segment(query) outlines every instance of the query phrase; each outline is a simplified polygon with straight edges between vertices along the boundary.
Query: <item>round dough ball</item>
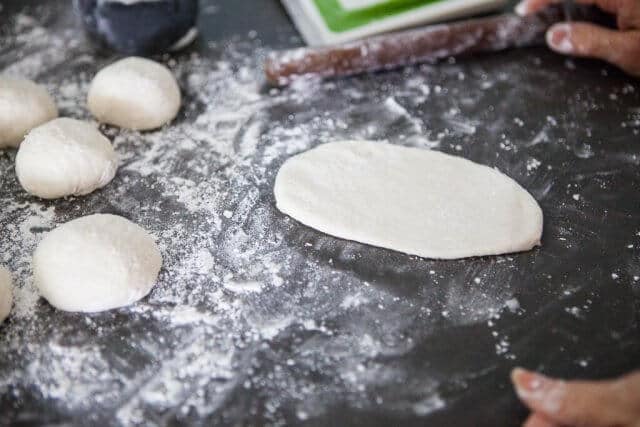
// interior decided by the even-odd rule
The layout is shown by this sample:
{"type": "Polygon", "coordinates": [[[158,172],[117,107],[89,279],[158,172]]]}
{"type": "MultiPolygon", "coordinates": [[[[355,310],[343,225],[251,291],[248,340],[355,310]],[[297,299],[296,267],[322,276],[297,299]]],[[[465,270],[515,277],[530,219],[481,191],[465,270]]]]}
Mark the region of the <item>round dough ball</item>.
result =
{"type": "Polygon", "coordinates": [[[0,76],[0,148],[9,147],[17,147],[23,139],[26,133],[35,127],[57,117],[59,112],[52,99],[45,88],[29,80],[25,79],[0,76]]]}
{"type": "Polygon", "coordinates": [[[60,118],[49,122],[34,129],[27,135],[16,156],[16,169],[18,180],[27,192],[45,199],[51,199],[73,195],[85,195],[108,184],[114,178],[117,168],[117,156],[109,140],[89,123],[67,118],[60,118]]]}
{"type": "Polygon", "coordinates": [[[136,130],[148,130],[157,128],[171,121],[178,113],[181,102],[180,90],[176,80],[167,67],[150,60],[137,57],[129,57],[116,62],[99,71],[92,81],[88,96],[88,107],[92,114],[100,121],[124,128],[136,130]]]}
{"type": "Polygon", "coordinates": [[[11,275],[8,270],[0,266],[0,324],[8,317],[12,306],[13,299],[12,290],[12,280],[11,275]]]}
{"type": "Polygon", "coordinates": [[[76,219],[64,224],[51,231],[38,246],[33,256],[34,282],[45,299],[56,308],[67,311],[80,312],[97,312],[130,305],[147,295],[155,284],[162,262],[162,258],[152,236],[139,226],[122,217],[106,214],[96,214],[76,219]]]}

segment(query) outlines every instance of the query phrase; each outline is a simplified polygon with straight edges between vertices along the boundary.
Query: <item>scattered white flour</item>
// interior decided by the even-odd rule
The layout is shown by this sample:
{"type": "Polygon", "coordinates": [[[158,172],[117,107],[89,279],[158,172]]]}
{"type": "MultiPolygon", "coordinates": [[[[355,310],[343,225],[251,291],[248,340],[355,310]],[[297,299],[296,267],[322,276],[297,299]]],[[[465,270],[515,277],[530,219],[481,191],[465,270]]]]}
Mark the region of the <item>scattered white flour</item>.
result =
{"type": "Polygon", "coordinates": [[[582,367],[585,368],[589,366],[589,361],[586,359],[580,359],[576,361],[577,364],[582,367]]]}
{"type": "Polygon", "coordinates": [[[341,308],[346,309],[356,308],[363,304],[365,304],[369,301],[365,298],[363,298],[361,293],[358,293],[354,295],[347,295],[343,300],[340,305],[341,308]]]}
{"type": "Polygon", "coordinates": [[[510,299],[505,302],[506,307],[513,313],[517,312],[520,308],[520,304],[518,300],[515,298],[511,298],[513,299],[510,299]]]}
{"type": "Polygon", "coordinates": [[[581,319],[584,317],[583,313],[583,309],[580,309],[582,308],[575,306],[571,306],[573,307],[565,307],[565,312],[566,312],[572,315],[577,318],[581,319]]]}
{"type": "Polygon", "coordinates": [[[416,415],[423,416],[445,407],[445,402],[438,395],[434,395],[427,398],[418,402],[413,404],[413,409],[416,415]]]}
{"type": "Polygon", "coordinates": [[[527,171],[532,171],[538,169],[538,168],[542,163],[538,159],[534,158],[531,158],[527,160],[526,167],[527,171]]]}
{"type": "Polygon", "coordinates": [[[233,292],[241,293],[254,292],[260,292],[262,289],[262,283],[257,281],[243,281],[225,280],[222,285],[227,289],[233,292]]]}

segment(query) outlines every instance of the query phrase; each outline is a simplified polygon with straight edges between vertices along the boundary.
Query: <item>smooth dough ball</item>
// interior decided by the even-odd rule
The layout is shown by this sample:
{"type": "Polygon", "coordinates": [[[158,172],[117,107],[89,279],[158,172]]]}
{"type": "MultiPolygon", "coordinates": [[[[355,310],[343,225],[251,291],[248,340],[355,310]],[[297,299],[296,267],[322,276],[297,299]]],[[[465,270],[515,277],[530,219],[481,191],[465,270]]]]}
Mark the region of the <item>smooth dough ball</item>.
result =
{"type": "Polygon", "coordinates": [[[45,88],[29,80],[25,79],[0,76],[0,148],[9,147],[17,147],[29,131],[35,127],[57,117],[59,112],[52,99],[45,88]]]}
{"type": "Polygon", "coordinates": [[[88,106],[90,111],[99,121],[124,128],[136,130],[148,130],[157,128],[171,121],[178,113],[181,102],[180,90],[176,80],[168,68],[151,60],[137,57],[129,57],[116,62],[99,71],[92,81],[88,96],[88,106]]]}
{"type": "Polygon", "coordinates": [[[27,192],[45,199],[51,199],[73,195],[85,195],[108,184],[114,178],[117,168],[117,156],[109,140],[105,137],[91,124],[73,119],[61,118],[49,122],[36,128],[29,133],[20,147],[16,159],[16,169],[18,180],[27,192]]]}
{"type": "Polygon", "coordinates": [[[152,236],[139,226],[122,217],[106,214],[95,214],[70,221],[58,227],[49,233],[38,246],[33,256],[34,283],[48,302],[58,309],[75,312],[97,312],[130,305],[147,295],[155,284],[162,262],[162,258],[152,236]]]}
{"type": "Polygon", "coordinates": [[[11,275],[8,270],[0,266],[0,324],[8,317],[12,306],[13,299],[12,292],[12,280],[11,275]]]}

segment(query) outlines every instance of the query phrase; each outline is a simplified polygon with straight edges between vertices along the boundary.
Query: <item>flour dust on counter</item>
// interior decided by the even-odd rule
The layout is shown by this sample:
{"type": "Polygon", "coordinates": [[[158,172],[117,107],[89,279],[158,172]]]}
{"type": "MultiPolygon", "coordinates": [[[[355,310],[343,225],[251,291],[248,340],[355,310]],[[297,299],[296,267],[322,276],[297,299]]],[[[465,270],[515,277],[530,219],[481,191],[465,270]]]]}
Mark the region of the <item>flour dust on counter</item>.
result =
{"type": "MultiPolygon", "coordinates": [[[[520,329],[511,329],[533,303],[522,283],[534,276],[551,302],[574,282],[556,287],[549,278],[560,259],[538,250],[523,254],[445,262],[424,259],[329,237],[296,223],[277,210],[272,191],[278,168],[290,157],[332,140],[367,139],[426,149],[437,148],[500,169],[533,194],[553,221],[544,244],[551,248],[598,248],[587,219],[574,225],[562,221],[564,206],[548,201],[563,190],[545,163],[528,171],[528,158],[542,159],[541,146],[554,152],[555,171],[579,143],[590,143],[596,160],[603,148],[598,139],[570,139],[580,128],[568,126],[568,135],[542,119],[535,130],[547,132],[546,142],[529,146],[536,134],[521,128],[505,133],[504,124],[516,116],[525,121],[538,120],[502,101],[507,97],[544,99],[548,95],[526,85],[513,85],[513,74],[524,69],[554,89],[559,76],[534,64],[506,64],[498,74],[490,58],[470,68],[453,61],[391,73],[383,79],[367,76],[336,82],[302,81],[287,89],[262,88],[260,65],[265,53],[257,36],[255,40],[236,39],[195,52],[154,58],[170,68],[182,90],[183,106],[171,125],[143,133],[103,125],[100,129],[113,143],[121,165],[111,184],[84,197],[42,201],[23,193],[13,171],[14,151],[0,152],[0,262],[13,272],[15,301],[11,316],[0,328],[0,402],[10,420],[51,414],[59,420],[105,425],[180,424],[252,424],[283,425],[329,418],[344,407],[383,412],[395,418],[428,417],[449,409],[478,382],[489,381],[501,363],[528,357],[518,338],[520,329]],[[92,315],[57,311],[38,296],[32,281],[31,255],[46,232],[72,219],[98,213],[122,215],[155,236],[164,262],[157,283],[148,296],[133,306],[92,315]],[[467,351],[467,331],[475,332],[474,354],[467,351]],[[496,97],[499,101],[480,111],[474,107],[496,97]],[[444,342],[443,336],[450,333],[462,339],[444,342]]],[[[0,39],[0,69],[9,74],[35,78],[51,92],[64,117],[92,120],[83,103],[93,75],[114,59],[99,55],[74,34],[74,28],[51,30],[45,24],[53,6],[43,5],[11,19],[7,36],[0,39]]],[[[585,180],[577,191],[596,208],[598,186],[585,180]]],[[[572,120],[561,111],[550,111],[562,126],[572,120]]],[[[596,175],[599,184],[610,185],[609,176],[596,175]]],[[[576,173],[595,176],[586,165],[576,173]]],[[[592,87],[585,87],[582,96],[587,97],[592,87]]]]}
{"type": "Polygon", "coordinates": [[[4,267],[0,266],[0,324],[8,317],[12,307],[13,303],[13,290],[11,273],[4,267]]]}

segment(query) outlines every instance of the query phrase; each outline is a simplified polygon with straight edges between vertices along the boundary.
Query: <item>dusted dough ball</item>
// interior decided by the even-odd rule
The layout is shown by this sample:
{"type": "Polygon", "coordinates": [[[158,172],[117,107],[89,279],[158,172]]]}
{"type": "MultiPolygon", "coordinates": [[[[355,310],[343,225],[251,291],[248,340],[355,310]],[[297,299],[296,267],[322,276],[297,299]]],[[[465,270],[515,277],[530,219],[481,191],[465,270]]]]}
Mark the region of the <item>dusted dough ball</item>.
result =
{"type": "Polygon", "coordinates": [[[136,130],[148,130],[157,128],[171,121],[178,113],[181,102],[180,90],[176,80],[167,67],[150,60],[137,57],[129,57],[116,62],[106,67],[97,73],[90,86],[88,98],[88,107],[92,114],[100,121],[124,128],[136,130]]]}
{"type": "Polygon", "coordinates": [[[39,125],[57,117],[58,111],[51,97],[43,87],[29,80],[0,76],[0,148],[9,147],[17,147],[29,131],[39,125]]]}
{"type": "Polygon", "coordinates": [[[108,184],[114,178],[117,168],[117,157],[110,141],[89,123],[67,118],[61,118],[49,122],[36,128],[29,133],[20,147],[16,159],[16,169],[18,180],[27,192],[45,199],[51,199],[73,195],[85,195],[108,184]]]}
{"type": "Polygon", "coordinates": [[[45,299],[56,308],[67,311],[80,312],[97,312],[130,305],[147,295],[155,284],[162,262],[161,255],[152,237],[142,228],[128,220],[118,216],[105,214],[96,214],[73,220],[58,227],[49,233],[38,246],[33,257],[34,282],[45,299]]]}
{"type": "Polygon", "coordinates": [[[12,280],[11,275],[8,270],[0,266],[0,324],[8,317],[12,306],[13,299],[12,292],[12,280]]]}

